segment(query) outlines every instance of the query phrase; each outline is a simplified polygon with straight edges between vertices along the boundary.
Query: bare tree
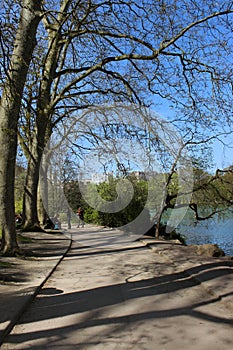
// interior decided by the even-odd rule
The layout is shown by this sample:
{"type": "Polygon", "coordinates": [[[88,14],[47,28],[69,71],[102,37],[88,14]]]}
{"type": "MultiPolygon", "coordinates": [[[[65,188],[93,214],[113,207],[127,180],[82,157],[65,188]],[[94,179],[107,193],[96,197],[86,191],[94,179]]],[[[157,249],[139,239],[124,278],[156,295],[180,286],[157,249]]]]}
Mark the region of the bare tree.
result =
{"type": "MultiPolygon", "coordinates": [[[[35,210],[40,161],[44,146],[54,127],[73,112],[86,107],[111,101],[127,101],[150,104],[155,95],[159,98],[169,100],[178,110],[179,115],[173,121],[181,130],[195,130],[195,137],[199,137],[202,130],[204,139],[211,130],[214,134],[219,123],[218,118],[221,112],[221,123],[229,121],[230,98],[232,83],[230,78],[231,72],[228,62],[230,58],[230,34],[232,30],[232,5],[227,1],[217,4],[213,1],[204,1],[200,7],[198,1],[171,2],[167,1],[111,1],[107,2],[97,1],[74,1],[64,0],[59,7],[51,8],[48,1],[48,10],[43,22],[44,26],[40,47],[47,45],[44,53],[41,48],[42,64],[36,70],[43,73],[37,78],[35,91],[32,95],[34,99],[34,109],[35,120],[30,131],[29,163],[25,197],[26,226],[29,228],[38,227],[38,221],[35,210]]],[[[28,94],[28,105],[32,105],[28,94]]]]}
{"type": "Polygon", "coordinates": [[[1,250],[6,254],[14,254],[18,249],[15,227],[14,194],[15,165],[17,142],[17,130],[19,113],[24,86],[33,51],[36,44],[36,32],[41,16],[41,1],[29,0],[24,0],[22,4],[20,19],[14,43],[14,47],[4,84],[0,104],[0,140],[1,144],[0,167],[1,176],[0,177],[0,228],[2,235],[2,241],[1,250]]]}

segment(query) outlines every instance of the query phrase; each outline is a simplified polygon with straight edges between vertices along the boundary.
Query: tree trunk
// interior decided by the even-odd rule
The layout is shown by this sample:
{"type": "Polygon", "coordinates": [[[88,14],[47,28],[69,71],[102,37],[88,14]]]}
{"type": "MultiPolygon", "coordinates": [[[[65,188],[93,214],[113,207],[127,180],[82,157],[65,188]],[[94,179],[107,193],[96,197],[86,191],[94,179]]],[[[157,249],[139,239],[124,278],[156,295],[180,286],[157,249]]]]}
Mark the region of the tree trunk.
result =
{"type": "Polygon", "coordinates": [[[37,209],[39,224],[41,225],[45,225],[48,217],[47,210],[46,212],[45,206],[43,201],[41,192],[42,190],[39,182],[39,185],[37,197],[37,209]]]}
{"type": "Polygon", "coordinates": [[[33,145],[28,160],[27,172],[25,182],[23,204],[23,211],[24,215],[23,228],[26,231],[40,231],[41,229],[39,220],[38,215],[38,210],[37,206],[38,202],[38,194],[39,178],[41,161],[45,144],[46,132],[46,128],[47,122],[45,118],[44,123],[43,122],[37,125],[37,130],[33,137],[33,145]]]}
{"type": "Polygon", "coordinates": [[[161,222],[163,214],[166,209],[166,203],[167,191],[166,187],[164,188],[163,189],[163,195],[161,201],[160,206],[156,215],[156,221],[155,232],[155,236],[157,239],[160,235],[160,232],[161,222]]]}
{"type": "MultiPolygon", "coordinates": [[[[60,14],[58,15],[58,19],[54,24],[54,30],[48,29],[48,52],[44,61],[42,72],[42,79],[40,85],[38,96],[37,105],[36,123],[34,132],[32,135],[30,130],[28,131],[32,140],[32,149],[30,150],[28,164],[23,204],[24,216],[24,225],[23,223],[24,230],[31,230],[35,231],[40,230],[37,207],[38,201],[37,197],[38,193],[39,177],[40,165],[45,145],[52,133],[51,119],[53,112],[50,107],[51,93],[51,89],[59,56],[60,24],[61,20],[65,14],[66,7],[69,6],[69,1],[65,1],[62,4],[60,14]]],[[[45,16],[44,20],[47,24],[45,16]]]]}
{"type": "Polygon", "coordinates": [[[3,112],[4,107],[3,100],[1,105],[0,114],[1,115],[0,122],[0,145],[1,149],[0,162],[0,228],[2,235],[2,242],[1,249],[4,254],[14,255],[14,253],[18,250],[18,246],[16,237],[15,220],[14,195],[15,162],[16,154],[17,140],[16,131],[17,125],[14,120],[6,120],[10,119],[7,114],[7,109],[3,112]]]}
{"type": "Polygon", "coordinates": [[[24,230],[29,231],[39,231],[40,227],[37,212],[37,193],[38,189],[39,167],[39,162],[37,159],[33,159],[33,155],[29,160],[28,164],[24,190],[23,207],[23,212],[24,216],[23,225],[24,230]]]}
{"type": "Polygon", "coordinates": [[[48,167],[47,158],[44,153],[44,155],[42,158],[40,169],[40,173],[38,190],[37,209],[39,221],[40,224],[45,225],[46,222],[48,218],[48,177],[47,179],[48,173],[48,167]]]}
{"type": "Polygon", "coordinates": [[[41,0],[23,0],[22,7],[18,29],[16,35],[13,52],[10,63],[6,80],[4,86],[2,96],[0,103],[0,145],[1,149],[0,160],[0,230],[2,234],[2,242],[1,249],[4,254],[13,255],[18,251],[18,247],[16,235],[15,220],[14,193],[15,165],[17,145],[17,129],[19,113],[23,91],[29,66],[34,48],[36,44],[36,32],[40,19],[40,12],[41,0]]]}

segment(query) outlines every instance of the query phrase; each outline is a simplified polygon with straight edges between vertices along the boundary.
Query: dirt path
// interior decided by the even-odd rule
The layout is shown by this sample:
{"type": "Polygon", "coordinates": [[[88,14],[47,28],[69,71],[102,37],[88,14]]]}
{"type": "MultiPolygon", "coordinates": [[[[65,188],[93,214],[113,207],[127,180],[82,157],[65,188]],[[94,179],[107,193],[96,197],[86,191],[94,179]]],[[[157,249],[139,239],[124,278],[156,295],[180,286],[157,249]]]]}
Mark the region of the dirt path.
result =
{"type": "MultiPolygon", "coordinates": [[[[229,307],[232,301],[233,285],[233,264],[222,262],[205,260],[201,262],[182,253],[182,247],[175,247],[166,252],[167,246],[162,244],[154,244],[154,250],[150,249],[141,242],[132,242],[108,245],[100,247],[92,241],[92,248],[81,244],[76,239],[67,255],[46,283],[38,296],[7,338],[1,349],[47,349],[72,350],[77,349],[120,350],[171,350],[175,349],[204,350],[231,350],[233,346],[233,308],[229,307]],[[221,298],[210,290],[220,282],[226,285],[220,288],[221,298]]],[[[81,236],[85,239],[85,228],[81,236]]]]}

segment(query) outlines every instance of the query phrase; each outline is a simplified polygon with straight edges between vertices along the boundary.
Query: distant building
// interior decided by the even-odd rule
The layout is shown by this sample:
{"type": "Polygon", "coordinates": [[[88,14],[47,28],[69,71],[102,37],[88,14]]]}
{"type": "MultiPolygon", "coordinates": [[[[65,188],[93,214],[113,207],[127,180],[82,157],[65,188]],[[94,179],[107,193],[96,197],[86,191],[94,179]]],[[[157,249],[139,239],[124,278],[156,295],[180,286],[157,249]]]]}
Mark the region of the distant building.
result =
{"type": "Polygon", "coordinates": [[[138,180],[146,180],[146,176],[145,172],[139,171],[134,171],[129,174],[133,176],[138,180]]]}
{"type": "Polygon", "coordinates": [[[139,171],[135,171],[130,173],[131,175],[135,176],[136,179],[141,180],[149,180],[153,178],[157,175],[158,175],[158,173],[154,171],[145,171],[147,172],[139,171]]]}
{"type": "Polygon", "coordinates": [[[95,184],[99,184],[105,182],[109,182],[110,178],[113,178],[113,173],[111,172],[109,173],[94,173],[92,176],[92,178],[90,182],[95,184]]]}

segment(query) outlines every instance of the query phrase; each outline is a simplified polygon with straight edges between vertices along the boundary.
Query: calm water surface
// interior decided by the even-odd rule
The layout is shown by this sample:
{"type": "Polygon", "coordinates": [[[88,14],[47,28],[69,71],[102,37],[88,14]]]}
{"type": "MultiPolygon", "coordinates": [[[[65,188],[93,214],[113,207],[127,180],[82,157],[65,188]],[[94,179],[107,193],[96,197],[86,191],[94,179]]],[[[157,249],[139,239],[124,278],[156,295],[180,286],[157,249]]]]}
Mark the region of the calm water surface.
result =
{"type": "Polygon", "coordinates": [[[214,244],[218,244],[219,247],[222,248],[226,255],[230,255],[233,256],[233,217],[231,218],[221,220],[216,218],[210,219],[205,221],[201,221],[196,224],[186,219],[178,226],[177,231],[186,237],[186,244],[204,244],[209,243],[214,244]]]}

